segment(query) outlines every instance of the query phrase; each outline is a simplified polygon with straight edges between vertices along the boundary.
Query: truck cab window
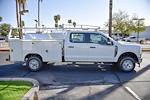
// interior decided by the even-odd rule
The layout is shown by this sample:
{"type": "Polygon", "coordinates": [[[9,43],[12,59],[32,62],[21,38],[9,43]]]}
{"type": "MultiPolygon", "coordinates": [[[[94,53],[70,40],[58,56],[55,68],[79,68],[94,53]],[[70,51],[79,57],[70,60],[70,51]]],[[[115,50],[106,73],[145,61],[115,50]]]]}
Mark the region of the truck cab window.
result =
{"type": "Polygon", "coordinates": [[[107,45],[107,38],[99,34],[90,34],[90,43],[100,44],[103,45],[107,45]]]}
{"type": "Polygon", "coordinates": [[[85,41],[85,34],[83,33],[71,33],[70,38],[70,42],[77,43],[84,43],[85,41]]]}

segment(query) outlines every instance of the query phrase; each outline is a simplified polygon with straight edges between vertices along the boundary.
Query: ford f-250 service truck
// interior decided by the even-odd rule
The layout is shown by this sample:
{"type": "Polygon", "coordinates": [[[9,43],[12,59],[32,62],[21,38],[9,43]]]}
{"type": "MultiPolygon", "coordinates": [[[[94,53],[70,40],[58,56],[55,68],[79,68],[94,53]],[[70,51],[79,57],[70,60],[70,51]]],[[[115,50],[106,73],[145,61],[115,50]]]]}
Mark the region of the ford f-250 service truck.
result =
{"type": "Polygon", "coordinates": [[[44,63],[71,62],[91,62],[95,63],[97,62],[110,63],[114,64],[121,70],[125,72],[129,72],[135,69],[136,63],[140,64],[142,60],[141,57],[141,52],[142,54],[141,48],[139,45],[123,42],[119,42],[114,40],[110,37],[99,31],[89,31],[85,30],[83,31],[79,30],[77,31],[65,31],[58,33],[53,32],[45,34],[35,33],[29,33],[24,35],[22,39],[13,38],[9,38],[10,54],[10,61],[21,61],[25,62],[27,67],[32,71],[37,71],[41,69],[43,64],[44,63]]]}

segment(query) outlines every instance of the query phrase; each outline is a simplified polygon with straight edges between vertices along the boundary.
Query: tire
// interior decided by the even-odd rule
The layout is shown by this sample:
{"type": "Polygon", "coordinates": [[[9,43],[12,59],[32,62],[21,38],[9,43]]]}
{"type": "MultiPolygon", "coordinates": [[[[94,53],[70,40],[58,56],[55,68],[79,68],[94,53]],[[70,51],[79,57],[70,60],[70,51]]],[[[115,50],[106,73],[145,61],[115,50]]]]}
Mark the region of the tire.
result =
{"type": "Polygon", "coordinates": [[[140,40],[140,44],[144,44],[144,40],[140,40]]]}
{"type": "Polygon", "coordinates": [[[27,66],[29,69],[30,70],[34,72],[39,71],[43,64],[42,65],[42,60],[39,58],[35,56],[32,56],[28,58],[27,62],[27,66]]]}
{"type": "Polygon", "coordinates": [[[118,63],[118,66],[121,71],[126,72],[130,72],[134,70],[135,66],[135,60],[131,57],[124,57],[120,59],[118,63]]]}
{"type": "Polygon", "coordinates": [[[127,40],[127,42],[132,42],[129,40],[127,40]]]}

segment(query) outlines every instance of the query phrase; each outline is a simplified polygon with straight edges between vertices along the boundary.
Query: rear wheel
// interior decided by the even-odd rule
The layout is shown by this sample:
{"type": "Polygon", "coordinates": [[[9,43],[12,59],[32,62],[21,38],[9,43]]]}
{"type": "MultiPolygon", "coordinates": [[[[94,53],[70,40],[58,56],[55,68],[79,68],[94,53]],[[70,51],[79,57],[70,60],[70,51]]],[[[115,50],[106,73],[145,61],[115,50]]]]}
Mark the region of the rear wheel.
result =
{"type": "Polygon", "coordinates": [[[27,63],[28,68],[32,71],[35,71],[33,72],[39,71],[42,66],[42,61],[39,57],[35,56],[32,56],[28,58],[27,63]]]}
{"type": "Polygon", "coordinates": [[[120,69],[125,72],[130,72],[134,70],[135,66],[135,60],[131,57],[124,57],[120,59],[118,63],[118,65],[119,69],[120,69]]]}

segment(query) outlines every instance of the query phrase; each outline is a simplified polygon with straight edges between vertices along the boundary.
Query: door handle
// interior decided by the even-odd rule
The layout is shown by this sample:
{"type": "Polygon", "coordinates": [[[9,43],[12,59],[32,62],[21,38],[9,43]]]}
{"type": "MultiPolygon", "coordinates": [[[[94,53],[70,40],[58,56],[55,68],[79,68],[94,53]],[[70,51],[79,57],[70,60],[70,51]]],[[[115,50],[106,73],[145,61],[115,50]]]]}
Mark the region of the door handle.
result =
{"type": "Polygon", "coordinates": [[[97,48],[95,47],[89,47],[92,48],[97,48]]]}
{"type": "Polygon", "coordinates": [[[74,46],[68,46],[68,48],[74,48],[74,46]]]}

